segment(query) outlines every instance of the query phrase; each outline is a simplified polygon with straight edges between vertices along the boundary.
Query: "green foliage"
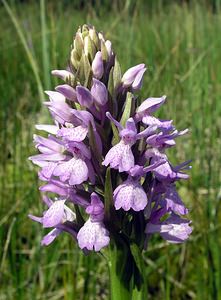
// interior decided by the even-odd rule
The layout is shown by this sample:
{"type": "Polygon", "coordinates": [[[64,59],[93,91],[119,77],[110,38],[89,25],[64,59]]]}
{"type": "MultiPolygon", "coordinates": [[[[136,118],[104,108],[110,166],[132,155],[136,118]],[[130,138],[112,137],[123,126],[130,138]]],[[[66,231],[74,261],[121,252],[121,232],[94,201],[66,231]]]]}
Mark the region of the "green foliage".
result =
{"type": "MultiPolygon", "coordinates": [[[[0,101],[0,272],[0,300],[48,299],[53,300],[108,299],[108,272],[105,260],[97,255],[84,256],[78,249],[75,243],[66,235],[61,236],[50,247],[42,248],[40,242],[43,232],[38,225],[30,221],[26,216],[30,212],[39,216],[43,207],[39,200],[36,170],[26,158],[34,153],[31,135],[35,132],[34,123],[48,123],[48,114],[42,104],[42,90],[57,84],[58,80],[50,76],[50,69],[62,69],[66,66],[73,34],[80,24],[91,23],[104,32],[107,38],[113,42],[113,46],[123,67],[122,74],[131,66],[143,62],[149,67],[144,78],[142,97],[168,95],[167,103],[160,111],[161,118],[173,118],[178,129],[189,127],[190,131],[184,142],[177,141],[176,150],[169,152],[174,164],[189,158],[193,158],[193,167],[190,180],[179,187],[179,192],[190,210],[194,229],[190,241],[183,245],[168,245],[156,235],[149,242],[149,250],[144,254],[145,264],[143,277],[147,283],[149,299],[193,299],[208,300],[221,299],[221,251],[220,209],[221,123],[221,62],[220,58],[221,46],[221,26],[220,1],[213,1],[213,5],[209,6],[209,1],[99,1],[103,4],[94,8],[91,1],[80,10],[76,10],[77,1],[37,1],[21,2],[4,0],[0,8],[0,58],[1,62],[0,83],[1,94],[0,101]]],[[[111,85],[117,84],[118,70],[114,70],[111,85]]]]}

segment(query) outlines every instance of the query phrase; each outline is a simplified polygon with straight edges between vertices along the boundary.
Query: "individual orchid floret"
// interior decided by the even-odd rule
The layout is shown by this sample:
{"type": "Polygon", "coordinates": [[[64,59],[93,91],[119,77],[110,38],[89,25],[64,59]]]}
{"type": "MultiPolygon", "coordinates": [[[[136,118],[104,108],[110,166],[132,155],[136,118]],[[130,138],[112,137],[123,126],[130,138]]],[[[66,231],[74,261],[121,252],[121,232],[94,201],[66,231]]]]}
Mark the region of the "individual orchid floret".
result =
{"type": "Polygon", "coordinates": [[[130,118],[127,120],[125,128],[117,121],[113,118],[109,112],[107,112],[106,115],[115,125],[119,131],[119,136],[121,137],[121,141],[110,149],[106,155],[104,160],[102,164],[106,166],[110,165],[111,168],[117,169],[121,172],[128,171],[134,166],[134,156],[132,152],[131,148],[136,142],[136,141],[145,137],[150,134],[152,134],[155,128],[148,128],[138,134],[137,131],[136,126],[133,118],[130,118]]]}
{"type": "Polygon", "coordinates": [[[89,177],[93,182],[94,180],[94,173],[93,168],[90,164],[91,154],[88,148],[82,143],[72,142],[73,143],[69,143],[69,148],[68,150],[72,152],[73,156],[72,158],[71,158],[67,161],[60,162],[60,163],[56,165],[55,169],[53,170],[53,174],[54,176],[58,176],[62,182],[67,182],[71,185],[78,185],[82,183],[88,179],[89,177]]]}
{"type": "Polygon", "coordinates": [[[62,94],[65,98],[69,100],[74,101],[76,102],[77,100],[77,96],[76,92],[74,88],[67,84],[63,84],[65,85],[59,85],[54,89],[58,92],[62,94]]]}
{"type": "Polygon", "coordinates": [[[94,78],[93,79],[93,84],[91,88],[91,93],[94,99],[95,103],[99,106],[103,106],[107,103],[108,99],[108,94],[106,86],[100,81],[94,78]]]}
{"type": "Polygon", "coordinates": [[[55,227],[62,223],[63,223],[67,221],[73,221],[76,217],[75,213],[70,210],[65,204],[65,200],[55,200],[54,202],[50,199],[45,196],[44,198],[44,202],[49,206],[48,210],[44,212],[42,217],[37,217],[30,214],[29,217],[33,220],[38,222],[42,224],[44,228],[55,227]]]}
{"type": "Polygon", "coordinates": [[[111,168],[118,169],[120,173],[121,172],[128,171],[133,167],[134,167],[134,157],[132,152],[131,147],[136,141],[137,135],[137,130],[133,119],[131,118],[130,117],[126,123],[126,127],[124,129],[121,124],[116,121],[110,114],[111,113],[106,113],[107,117],[118,127],[120,136],[121,137],[121,141],[110,149],[106,155],[104,160],[102,164],[106,166],[110,165],[111,168]]]}
{"type": "Polygon", "coordinates": [[[104,71],[104,67],[103,62],[102,55],[101,51],[98,51],[96,54],[94,59],[92,63],[92,70],[94,77],[98,79],[98,80],[102,78],[104,71]]]}
{"type": "Polygon", "coordinates": [[[146,140],[146,143],[152,146],[153,147],[162,149],[174,146],[176,144],[174,139],[180,136],[182,136],[188,133],[188,129],[186,129],[184,130],[179,132],[178,130],[174,130],[173,132],[168,134],[167,132],[160,132],[160,133],[149,136],[146,140]]]}
{"type": "Polygon", "coordinates": [[[147,194],[144,190],[140,182],[140,178],[145,175],[149,172],[153,171],[155,168],[164,163],[164,161],[163,160],[156,163],[146,167],[136,165],[132,168],[129,170],[129,174],[128,179],[116,188],[113,194],[114,198],[114,205],[116,209],[117,210],[121,208],[122,208],[126,211],[130,210],[128,209],[132,209],[135,211],[139,211],[144,210],[147,204],[148,199],[147,198],[147,194]]]}
{"type": "Polygon", "coordinates": [[[162,203],[160,203],[162,207],[166,207],[166,208],[168,212],[171,211],[177,214],[184,215],[188,214],[188,210],[185,206],[176,190],[176,188],[174,184],[171,184],[167,186],[166,187],[165,195],[160,202],[162,203]]]}
{"type": "Polygon", "coordinates": [[[146,207],[147,203],[147,196],[140,183],[137,179],[134,179],[130,177],[125,182],[116,188],[113,195],[114,197],[114,205],[117,211],[121,208],[122,208],[126,211],[133,209],[134,211],[138,211],[142,210],[146,207]]]}
{"type": "Polygon", "coordinates": [[[155,223],[151,223],[151,221],[147,224],[145,232],[148,234],[158,233],[166,240],[171,243],[181,243],[185,242],[188,238],[192,231],[192,228],[189,226],[191,222],[187,219],[183,219],[179,216],[174,214],[170,214],[172,215],[166,220],[162,222],[159,221],[155,223]]]}
{"type": "Polygon", "coordinates": [[[49,137],[48,139],[37,135],[34,135],[34,141],[38,150],[42,152],[42,154],[38,154],[30,157],[29,158],[33,163],[41,167],[42,168],[40,172],[39,173],[40,179],[45,180],[46,180],[50,179],[52,175],[55,168],[60,161],[66,160],[67,156],[68,155],[64,154],[64,153],[66,149],[60,140],[58,143],[58,141],[50,136],[49,137]]]}
{"type": "Polygon", "coordinates": [[[72,109],[71,113],[72,112],[74,120],[73,122],[75,126],[71,123],[65,123],[66,127],[62,127],[61,129],[57,131],[57,136],[62,138],[65,141],[81,142],[85,139],[89,132],[89,127],[91,126],[93,131],[99,153],[102,153],[102,143],[99,135],[97,131],[93,115],[89,112],[87,111],[72,109]]]}
{"type": "Polygon", "coordinates": [[[153,172],[158,180],[162,182],[164,181],[168,183],[173,182],[180,179],[188,179],[189,175],[182,172],[183,170],[187,170],[192,167],[188,166],[189,162],[191,161],[187,161],[180,165],[175,167],[172,166],[169,161],[165,153],[163,153],[156,148],[152,148],[154,149],[150,149],[146,150],[145,155],[146,159],[150,159],[151,157],[151,163],[155,163],[163,159],[165,162],[153,170],[153,172]]]}
{"type": "Polygon", "coordinates": [[[66,122],[72,122],[73,118],[73,116],[71,112],[71,108],[69,106],[65,101],[65,97],[60,93],[51,91],[46,91],[46,93],[49,97],[50,101],[49,102],[45,102],[43,103],[47,106],[53,117],[58,123],[63,124],[66,122]]]}
{"type": "Polygon", "coordinates": [[[86,210],[86,211],[90,216],[89,218],[81,228],[78,233],[77,236],[78,243],[80,248],[83,249],[85,248],[89,250],[95,250],[96,252],[100,251],[103,247],[106,247],[109,243],[110,239],[108,230],[105,227],[103,222],[104,210],[104,206],[102,202],[96,193],[92,193],[91,196],[91,203],[86,210]]]}
{"type": "Polygon", "coordinates": [[[132,87],[132,90],[137,90],[141,88],[143,75],[146,70],[145,66],[144,64],[140,64],[133,67],[132,67],[125,72],[121,80],[122,84],[124,88],[132,87]]]}
{"type": "Polygon", "coordinates": [[[157,126],[157,128],[169,131],[175,128],[172,124],[173,120],[161,120],[151,115],[165,102],[167,96],[163,96],[158,98],[154,98],[152,97],[147,99],[138,107],[136,112],[135,119],[138,122],[142,120],[142,121],[145,125],[152,126],[157,126]]]}
{"type": "Polygon", "coordinates": [[[49,198],[45,196],[44,195],[42,199],[48,207],[48,208],[49,209],[44,212],[42,217],[32,216],[34,215],[29,214],[29,217],[33,220],[42,224],[44,228],[47,228],[56,227],[45,236],[43,238],[41,242],[41,245],[43,245],[47,246],[52,243],[55,239],[62,231],[66,231],[70,233],[74,236],[74,231],[68,228],[68,225],[64,224],[68,221],[68,222],[72,222],[76,219],[76,215],[65,203],[66,200],[57,200],[53,201],[49,198]],[[63,227],[61,228],[58,227],[63,227]]]}

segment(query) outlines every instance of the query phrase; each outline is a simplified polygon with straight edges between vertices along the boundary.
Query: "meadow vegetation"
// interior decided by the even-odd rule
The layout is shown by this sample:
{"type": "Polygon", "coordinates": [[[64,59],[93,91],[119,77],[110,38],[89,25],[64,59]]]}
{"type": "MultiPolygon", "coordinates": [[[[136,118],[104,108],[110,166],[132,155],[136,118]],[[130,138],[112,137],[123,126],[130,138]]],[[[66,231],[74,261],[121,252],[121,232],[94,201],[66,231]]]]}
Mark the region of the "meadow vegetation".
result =
{"type": "Polygon", "coordinates": [[[148,287],[149,299],[193,299],[208,300],[221,299],[221,218],[220,214],[221,180],[221,21],[220,1],[196,1],[120,1],[101,1],[94,5],[89,3],[85,6],[69,1],[3,1],[0,7],[0,146],[0,300],[60,300],[76,300],[108,299],[108,268],[101,256],[94,254],[85,257],[69,236],[61,235],[50,247],[42,248],[40,242],[43,232],[39,225],[30,221],[26,215],[30,212],[37,215],[42,211],[38,186],[36,168],[26,158],[35,153],[31,138],[35,131],[34,124],[49,120],[48,114],[42,103],[47,97],[42,92],[53,87],[59,82],[49,74],[51,69],[62,69],[66,67],[73,34],[81,24],[91,23],[104,32],[106,37],[110,39],[124,71],[130,67],[142,62],[148,66],[141,95],[142,99],[152,96],[168,95],[167,103],[160,111],[160,116],[167,119],[173,118],[178,129],[190,128],[190,133],[181,141],[177,140],[176,150],[168,153],[174,163],[192,158],[191,180],[179,186],[179,192],[190,210],[194,230],[189,241],[182,245],[169,245],[157,236],[151,239],[148,250],[144,255],[146,264],[145,275],[148,287]]]}

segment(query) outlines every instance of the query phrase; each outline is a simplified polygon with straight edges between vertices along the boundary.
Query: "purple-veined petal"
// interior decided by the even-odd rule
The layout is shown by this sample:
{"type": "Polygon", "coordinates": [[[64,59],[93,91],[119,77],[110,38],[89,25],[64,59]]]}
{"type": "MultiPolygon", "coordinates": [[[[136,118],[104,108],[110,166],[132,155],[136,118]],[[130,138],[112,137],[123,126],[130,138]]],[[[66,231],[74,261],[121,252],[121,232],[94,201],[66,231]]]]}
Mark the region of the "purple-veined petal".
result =
{"type": "Polygon", "coordinates": [[[56,200],[45,213],[42,218],[42,221],[43,227],[47,228],[48,227],[53,227],[61,223],[62,219],[64,215],[64,208],[65,200],[56,200]]]}
{"type": "Polygon", "coordinates": [[[80,142],[83,141],[86,137],[88,132],[88,128],[80,125],[80,126],[75,127],[71,128],[67,128],[63,127],[59,130],[58,129],[57,136],[63,137],[65,140],[72,141],[80,142]]]}
{"type": "Polygon", "coordinates": [[[83,249],[85,248],[91,251],[91,250],[95,250],[97,252],[108,245],[110,240],[109,236],[109,232],[107,230],[104,226],[102,222],[93,222],[92,223],[90,219],[88,219],[78,232],[77,237],[78,243],[80,248],[83,249]]]}
{"type": "Polygon", "coordinates": [[[41,241],[41,245],[43,246],[47,246],[53,242],[58,235],[61,235],[59,234],[63,231],[61,230],[56,228],[52,230],[46,235],[45,235],[41,241]]]}

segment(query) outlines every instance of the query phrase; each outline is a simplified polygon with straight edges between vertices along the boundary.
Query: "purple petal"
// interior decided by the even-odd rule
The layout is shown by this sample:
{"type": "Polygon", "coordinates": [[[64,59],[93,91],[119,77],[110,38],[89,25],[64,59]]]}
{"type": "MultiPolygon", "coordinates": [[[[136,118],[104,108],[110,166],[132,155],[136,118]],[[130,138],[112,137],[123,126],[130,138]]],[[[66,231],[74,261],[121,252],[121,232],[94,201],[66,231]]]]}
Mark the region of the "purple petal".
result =
{"type": "Polygon", "coordinates": [[[99,50],[96,54],[94,59],[92,63],[92,70],[94,77],[98,78],[96,79],[101,79],[102,75],[103,77],[104,68],[103,64],[102,55],[100,51],[99,50]]]}
{"type": "Polygon", "coordinates": [[[110,240],[109,235],[109,233],[104,226],[105,225],[101,222],[93,222],[89,219],[81,228],[78,233],[77,236],[78,243],[80,248],[83,249],[85,248],[89,250],[93,250],[93,249],[97,252],[108,245],[110,240]]]}
{"type": "Polygon", "coordinates": [[[47,228],[48,227],[53,227],[61,223],[62,219],[64,215],[64,208],[65,200],[56,200],[45,213],[42,218],[42,221],[43,227],[47,228]]]}
{"type": "Polygon", "coordinates": [[[149,126],[154,126],[154,125],[161,129],[172,130],[173,128],[172,122],[174,121],[170,120],[160,120],[152,116],[147,115],[143,117],[142,120],[143,123],[149,126]]]}
{"type": "Polygon", "coordinates": [[[118,168],[119,170],[119,172],[128,171],[134,166],[134,157],[129,145],[127,145],[123,142],[122,141],[110,149],[108,153],[106,155],[104,160],[102,164],[106,166],[108,166],[110,163],[111,168],[118,168]]]}
{"type": "Polygon", "coordinates": [[[43,246],[47,246],[52,243],[55,239],[62,231],[62,230],[55,228],[46,235],[45,235],[41,241],[41,245],[43,246]]]}
{"type": "Polygon", "coordinates": [[[125,72],[122,78],[122,82],[124,87],[128,87],[135,81],[136,77],[140,71],[142,71],[145,67],[145,65],[144,64],[141,64],[137,65],[133,67],[132,67],[125,72]]]}
{"type": "Polygon", "coordinates": [[[159,98],[149,98],[147,99],[138,107],[137,112],[139,114],[151,114],[157,110],[165,101],[166,100],[166,96],[163,96],[159,98]]]}
{"type": "Polygon", "coordinates": [[[89,108],[93,105],[93,98],[90,91],[85,87],[81,86],[78,86],[76,87],[77,99],[81,106],[83,106],[89,108]]]}
{"type": "Polygon", "coordinates": [[[97,104],[98,105],[103,106],[107,103],[108,99],[108,93],[105,85],[100,81],[94,78],[93,79],[93,84],[91,88],[91,93],[94,98],[94,99],[97,104]]]}
{"type": "Polygon", "coordinates": [[[137,133],[137,129],[134,121],[133,118],[129,118],[126,123],[126,129],[135,132],[133,133],[137,133]]]}
{"type": "Polygon", "coordinates": [[[65,85],[60,85],[55,88],[55,90],[62,94],[63,96],[69,100],[73,101],[77,101],[77,97],[75,89],[68,85],[69,84],[63,84],[65,85]]]}
{"type": "Polygon", "coordinates": [[[83,141],[86,137],[88,132],[88,128],[84,126],[76,126],[78,127],[70,128],[66,128],[64,127],[59,130],[58,129],[57,136],[62,136],[65,140],[70,141],[74,141],[79,142],[83,141]]]}
{"type": "Polygon", "coordinates": [[[72,73],[66,70],[55,70],[51,71],[51,74],[55,76],[60,78],[65,81],[66,79],[73,76],[72,73]]]}
{"type": "Polygon", "coordinates": [[[188,210],[184,205],[175,188],[173,185],[168,187],[166,192],[165,195],[165,199],[163,199],[163,201],[165,204],[167,208],[167,210],[171,210],[175,213],[177,213],[183,215],[187,214],[188,212],[188,210]]]}
{"type": "Polygon", "coordinates": [[[38,124],[34,126],[36,127],[35,128],[38,130],[40,130],[45,131],[52,134],[56,134],[59,129],[60,128],[56,125],[45,125],[38,124]]]}
{"type": "Polygon", "coordinates": [[[146,70],[146,68],[145,68],[141,70],[140,70],[136,77],[135,78],[134,82],[132,83],[132,87],[133,91],[137,91],[138,90],[142,87],[143,77],[144,74],[146,70]]]}

